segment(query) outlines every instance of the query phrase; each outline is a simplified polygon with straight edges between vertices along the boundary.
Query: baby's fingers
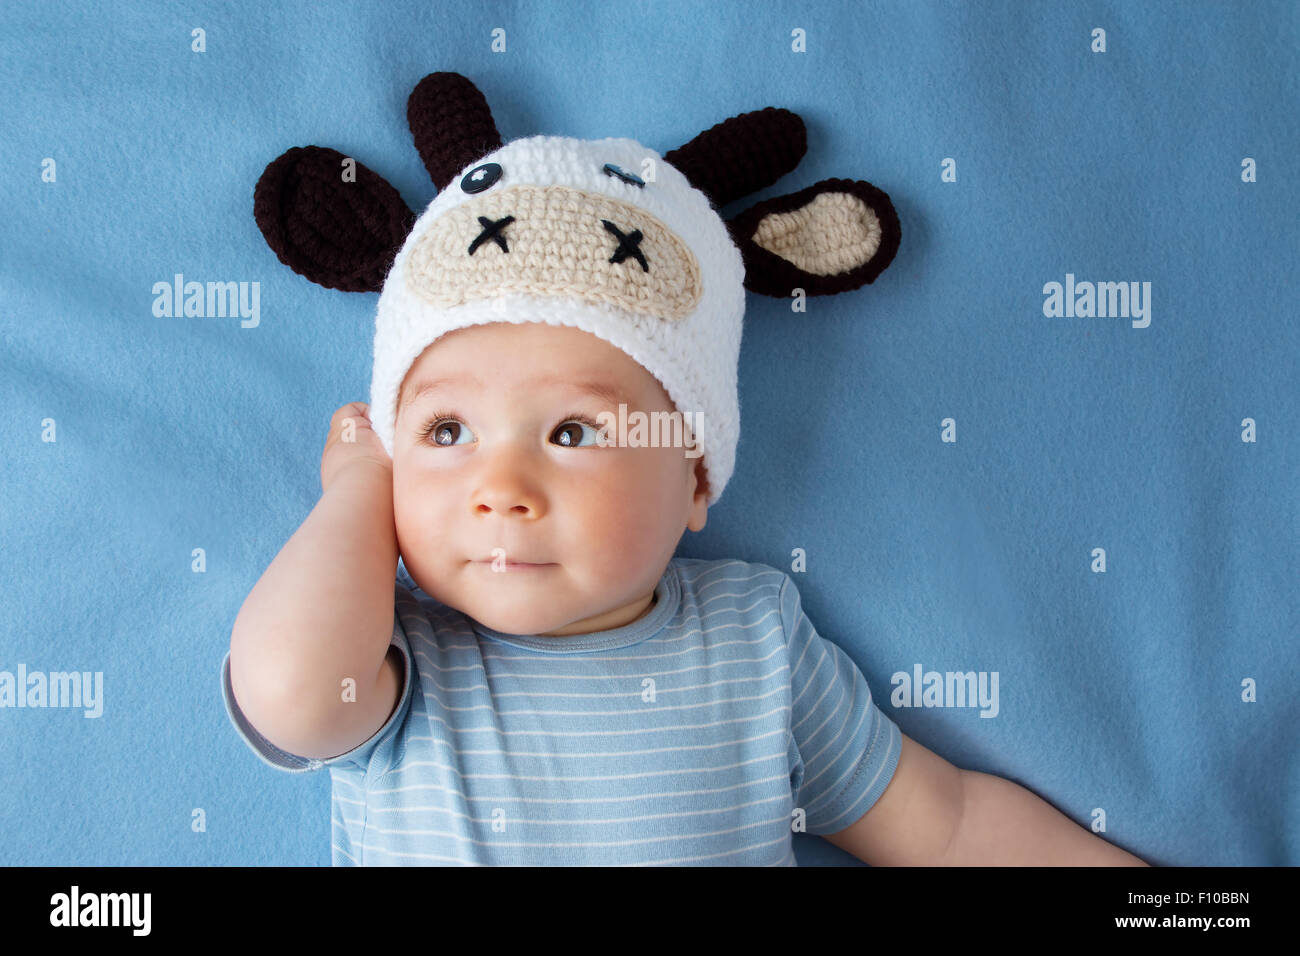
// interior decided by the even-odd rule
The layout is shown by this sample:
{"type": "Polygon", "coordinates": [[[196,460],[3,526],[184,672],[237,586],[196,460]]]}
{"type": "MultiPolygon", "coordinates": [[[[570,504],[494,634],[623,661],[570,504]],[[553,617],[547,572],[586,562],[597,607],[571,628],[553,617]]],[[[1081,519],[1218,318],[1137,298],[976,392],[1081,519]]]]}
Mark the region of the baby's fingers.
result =
{"type": "Polygon", "coordinates": [[[367,427],[371,426],[368,411],[368,404],[360,402],[350,402],[338,408],[333,414],[330,424],[331,431],[335,430],[345,419],[350,418],[357,419],[365,422],[367,427]]]}

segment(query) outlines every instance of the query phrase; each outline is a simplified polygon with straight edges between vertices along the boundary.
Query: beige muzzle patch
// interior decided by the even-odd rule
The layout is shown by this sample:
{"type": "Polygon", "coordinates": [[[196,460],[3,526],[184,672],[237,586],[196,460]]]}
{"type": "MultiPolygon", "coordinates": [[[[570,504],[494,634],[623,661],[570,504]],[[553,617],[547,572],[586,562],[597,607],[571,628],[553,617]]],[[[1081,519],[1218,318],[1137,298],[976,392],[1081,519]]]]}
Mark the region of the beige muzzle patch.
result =
{"type": "Polygon", "coordinates": [[[449,307],[511,293],[571,297],[677,322],[691,314],[702,296],[701,269],[692,251],[663,223],[642,208],[629,203],[569,187],[520,185],[492,192],[459,205],[436,219],[416,241],[407,260],[407,282],[413,291],[436,306],[449,307]],[[492,226],[507,217],[514,218],[500,227],[492,226]],[[607,220],[618,232],[604,226],[607,220]]]}

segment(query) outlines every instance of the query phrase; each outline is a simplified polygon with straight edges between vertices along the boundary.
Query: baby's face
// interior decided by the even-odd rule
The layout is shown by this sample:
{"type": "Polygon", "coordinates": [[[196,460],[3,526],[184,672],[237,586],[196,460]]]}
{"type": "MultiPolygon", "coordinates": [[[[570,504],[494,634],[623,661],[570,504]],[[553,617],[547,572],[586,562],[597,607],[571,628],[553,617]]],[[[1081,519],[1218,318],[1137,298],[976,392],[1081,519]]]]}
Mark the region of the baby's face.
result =
{"type": "Polygon", "coordinates": [[[509,634],[576,635],[623,626],[648,612],[655,587],[686,528],[704,528],[709,490],[702,457],[688,457],[686,447],[598,446],[596,440],[602,411],[616,414],[621,400],[629,413],[678,410],[656,378],[621,350],[580,329],[535,323],[494,323],[455,330],[428,347],[407,373],[400,390],[393,448],[394,512],[399,545],[407,571],[426,594],[490,627],[509,634]],[[581,382],[604,382],[623,395],[612,400],[588,394],[574,387],[581,382]],[[493,552],[503,548],[505,561],[545,565],[494,571],[493,552]],[[421,386],[440,379],[457,379],[426,392],[421,386]]]}

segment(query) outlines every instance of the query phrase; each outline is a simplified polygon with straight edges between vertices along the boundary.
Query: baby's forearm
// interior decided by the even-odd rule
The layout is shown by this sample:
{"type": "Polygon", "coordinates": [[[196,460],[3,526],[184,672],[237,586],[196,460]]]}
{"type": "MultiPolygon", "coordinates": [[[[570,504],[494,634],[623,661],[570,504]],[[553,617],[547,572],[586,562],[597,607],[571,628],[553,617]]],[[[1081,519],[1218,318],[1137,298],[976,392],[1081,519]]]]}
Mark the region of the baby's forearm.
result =
{"type": "Polygon", "coordinates": [[[233,626],[231,640],[231,679],[247,696],[256,695],[264,707],[293,708],[307,721],[337,713],[344,678],[355,678],[359,694],[369,689],[377,678],[393,633],[394,581],[398,550],[393,514],[391,469],[370,461],[351,463],[338,473],[306,519],[273,560],[246,599],[233,626]]]}
{"type": "Polygon", "coordinates": [[[1104,840],[1062,814],[1030,791],[1004,778],[975,771],[962,770],[963,803],[958,825],[943,861],[944,865],[965,866],[1007,865],[1012,866],[1147,866],[1144,861],[1104,840]]]}

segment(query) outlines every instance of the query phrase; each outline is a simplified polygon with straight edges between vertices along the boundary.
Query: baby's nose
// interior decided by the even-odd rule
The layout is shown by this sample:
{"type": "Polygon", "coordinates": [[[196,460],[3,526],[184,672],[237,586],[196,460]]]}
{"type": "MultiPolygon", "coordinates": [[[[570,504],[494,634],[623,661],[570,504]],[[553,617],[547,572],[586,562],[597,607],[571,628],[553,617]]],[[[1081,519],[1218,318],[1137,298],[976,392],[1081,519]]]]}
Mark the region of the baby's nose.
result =
{"type": "Polygon", "coordinates": [[[663,222],[641,207],[610,197],[565,186],[517,186],[485,193],[442,214],[413,244],[407,263],[407,284],[417,294],[440,308],[516,293],[564,296],[676,321],[690,315],[703,293],[699,265],[691,250],[663,222]]]}

